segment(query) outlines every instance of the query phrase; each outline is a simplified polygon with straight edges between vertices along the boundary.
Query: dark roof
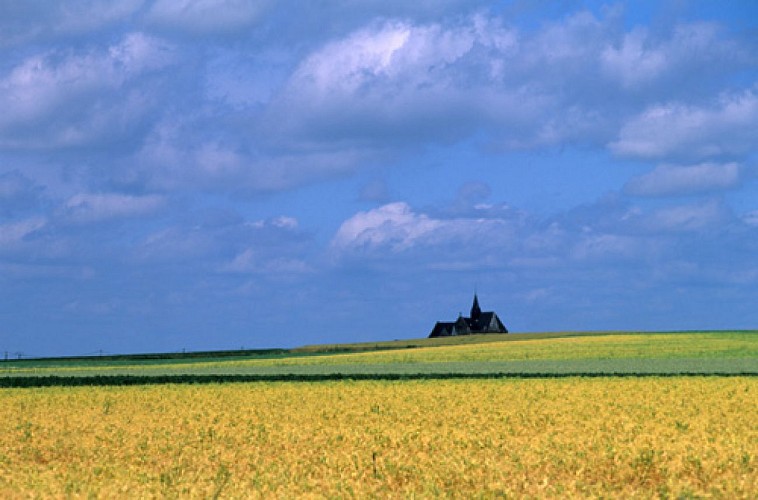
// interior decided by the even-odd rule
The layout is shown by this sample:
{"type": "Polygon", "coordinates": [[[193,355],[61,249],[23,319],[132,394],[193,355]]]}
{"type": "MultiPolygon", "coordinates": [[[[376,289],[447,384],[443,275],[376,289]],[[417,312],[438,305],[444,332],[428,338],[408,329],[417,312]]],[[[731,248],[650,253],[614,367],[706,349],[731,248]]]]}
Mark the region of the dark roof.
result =
{"type": "Polygon", "coordinates": [[[475,293],[470,317],[459,316],[455,322],[437,322],[429,336],[433,337],[474,334],[479,333],[508,333],[508,330],[494,311],[482,312],[480,308],[477,295],[475,293]]]}
{"type": "MultiPolygon", "coordinates": [[[[477,323],[477,327],[476,329],[484,333],[507,333],[507,330],[495,312],[489,311],[491,312],[482,312],[477,323]]],[[[473,326],[471,330],[474,330],[473,326]]]]}
{"type": "Polygon", "coordinates": [[[507,329],[499,318],[495,312],[490,311],[488,312],[482,312],[477,321],[467,317],[459,317],[457,321],[453,322],[437,322],[429,336],[434,337],[468,334],[483,333],[508,333],[507,329]]]}
{"type": "Polygon", "coordinates": [[[455,324],[454,322],[437,322],[429,336],[429,337],[433,337],[450,336],[452,335],[455,324]]]}

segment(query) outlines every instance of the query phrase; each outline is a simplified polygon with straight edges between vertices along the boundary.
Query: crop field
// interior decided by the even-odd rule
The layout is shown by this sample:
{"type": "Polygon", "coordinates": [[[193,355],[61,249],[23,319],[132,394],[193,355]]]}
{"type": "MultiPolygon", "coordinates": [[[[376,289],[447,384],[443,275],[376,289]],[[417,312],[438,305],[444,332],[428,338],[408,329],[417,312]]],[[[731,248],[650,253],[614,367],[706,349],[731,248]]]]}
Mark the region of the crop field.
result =
{"type": "Polygon", "coordinates": [[[231,498],[312,496],[343,497],[360,496],[549,497],[558,498],[596,496],[631,498],[755,498],[758,491],[756,399],[758,380],[753,377],[649,377],[641,378],[600,378],[306,382],[187,385],[150,385],[134,387],[65,387],[0,390],[0,498],[48,497],[214,497],[231,498]]]}
{"type": "Polygon", "coordinates": [[[631,333],[483,336],[343,346],[314,347],[249,354],[132,357],[14,361],[0,362],[0,498],[211,498],[290,497],[475,497],[756,498],[758,494],[758,332],[693,332],[687,333],[635,334],[631,333]]]}
{"type": "Polygon", "coordinates": [[[157,360],[54,360],[0,363],[0,385],[24,385],[14,379],[25,377],[152,377],[191,376],[200,378],[211,375],[267,377],[272,379],[284,375],[298,376],[304,378],[337,375],[369,378],[373,377],[402,376],[436,377],[450,375],[534,375],[547,376],[583,375],[752,374],[758,374],[758,332],[702,332],[696,333],[582,335],[549,337],[522,335],[461,337],[457,339],[423,339],[412,343],[383,343],[385,350],[362,351],[366,345],[355,348],[359,352],[336,353],[320,353],[296,352],[277,355],[157,360]]]}

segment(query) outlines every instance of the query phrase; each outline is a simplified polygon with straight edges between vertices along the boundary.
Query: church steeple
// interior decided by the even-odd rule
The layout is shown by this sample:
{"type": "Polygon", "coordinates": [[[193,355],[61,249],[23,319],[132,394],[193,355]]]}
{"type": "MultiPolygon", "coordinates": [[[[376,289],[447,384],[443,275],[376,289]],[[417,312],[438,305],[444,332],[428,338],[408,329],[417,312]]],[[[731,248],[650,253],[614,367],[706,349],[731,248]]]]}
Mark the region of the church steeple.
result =
{"type": "Polygon", "coordinates": [[[471,310],[470,317],[473,322],[477,322],[481,315],[481,310],[478,302],[478,298],[476,292],[475,294],[473,304],[471,310]]]}
{"type": "Polygon", "coordinates": [[[429,336],[430,338],[463,335],[486,334],[507,334],[508,330],[498,316],[494,311],[482,311],[479,304],[477,291],[475,288],[474,293],[473,303],[471,308],[470,317],[464,317],[461,312],[456,321],[450,322],[437,322],[429,336]]]}

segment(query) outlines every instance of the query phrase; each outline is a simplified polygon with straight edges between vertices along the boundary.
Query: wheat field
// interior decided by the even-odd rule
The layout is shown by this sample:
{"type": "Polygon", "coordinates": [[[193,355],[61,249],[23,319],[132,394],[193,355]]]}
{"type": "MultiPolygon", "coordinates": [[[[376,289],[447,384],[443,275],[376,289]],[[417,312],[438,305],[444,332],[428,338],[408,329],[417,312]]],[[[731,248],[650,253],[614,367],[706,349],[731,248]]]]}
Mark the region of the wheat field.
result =
{"type": "Polygon", "coordinates": [[[653,377],[645,378],[600,378],[323,382],[6,389],[0,391],[0,498],[64,497],[83,498],[172,497],[176,498],[325,497],[492,497],[755,498],[758,493],[756,463],[758,452],[757,396],[758,380],[753,377],[653,377]]]}

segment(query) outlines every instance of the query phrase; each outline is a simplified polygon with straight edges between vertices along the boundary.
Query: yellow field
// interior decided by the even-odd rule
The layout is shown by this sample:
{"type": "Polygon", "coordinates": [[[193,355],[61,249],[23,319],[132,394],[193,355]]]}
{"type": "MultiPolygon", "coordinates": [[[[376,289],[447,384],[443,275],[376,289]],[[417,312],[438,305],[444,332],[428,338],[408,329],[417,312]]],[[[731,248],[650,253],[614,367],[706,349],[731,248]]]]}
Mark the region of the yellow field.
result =
{"type": "Polygon", "coordinates": [[[654,497],[682,497],[757,498],[758,378],[701,378],[584,379],[291,383],[262,383],[195,386],[149,386],[113,388],[0,389],[0,498],[41,497],[173,497],[408,496],[654,497]]]}

